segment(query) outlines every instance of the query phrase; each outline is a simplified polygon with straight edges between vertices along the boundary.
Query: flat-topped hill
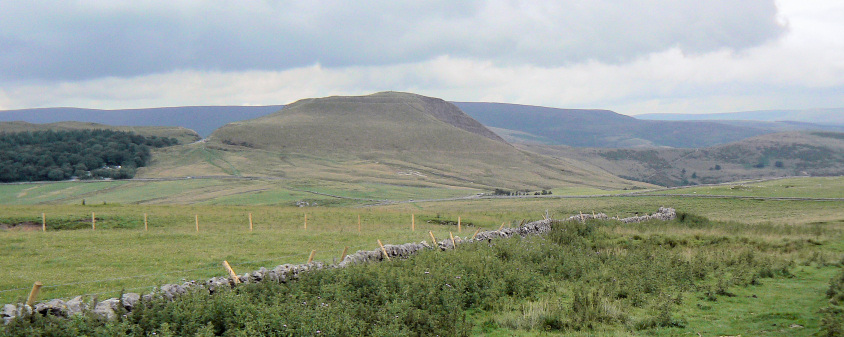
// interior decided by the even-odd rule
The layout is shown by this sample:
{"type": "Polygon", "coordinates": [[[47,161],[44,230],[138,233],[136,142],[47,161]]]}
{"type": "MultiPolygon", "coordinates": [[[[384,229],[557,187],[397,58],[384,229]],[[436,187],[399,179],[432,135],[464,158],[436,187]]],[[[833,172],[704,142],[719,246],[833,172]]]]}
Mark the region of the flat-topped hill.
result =
{"type": "Polygon", "coordinates": [[[274,149],[294,152],[323,153],[345,152],[343,153],[415,151],[478,152],[499,151],[510,146],[498,136],[451,104],[442,100],[408,93],[384,92],[366,96],[336,96],[324,98],[303,99],[287,106],[279,112],[247,121],[231,123],[212,133],[210,141],[259,149],[274,149]]]}
{"type": "MultiPolygon", "coordinates": [[[[235,166],[237,172],[301,178],[306,177],[343,180],[369,180],[399,184],[445,185],[490,188],[532,189],[568,185],[585,185],[610,188],[633,187],[630,183],[602,171],[594,171],[571,162],[537,155],[515,148],[452,104],[443,100],[409,93],[383,92],[365,96],[348,97],[340,96],[300,100],[275,113],[254,119],[229,124],[215,131],[209,138],[206,146],[220,153],[227,163],[217,166],[235,166]]],[[[147,172],[151,175],[170,174],[179,170],[161,170],[157,174],[154,169],[147,172]]],[[[207,165],[206,173],[212,175],[213,167],[207,165]]],[[[173,159],[173,167],[180,161],[173,159]]]]}

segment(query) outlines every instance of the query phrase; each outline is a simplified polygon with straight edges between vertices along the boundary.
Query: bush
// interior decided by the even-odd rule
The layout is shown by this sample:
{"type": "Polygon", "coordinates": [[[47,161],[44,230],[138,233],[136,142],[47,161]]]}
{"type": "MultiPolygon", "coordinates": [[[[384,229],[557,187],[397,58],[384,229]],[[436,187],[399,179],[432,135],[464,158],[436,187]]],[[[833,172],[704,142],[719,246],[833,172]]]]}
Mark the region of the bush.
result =
{"type": "Polygon", "coordinates": [[[821,310],[821,327],[826,336],[844,336],[844,267],[830,282],[830,286],[825,294],[829,300],[829,305],[821,310]]]}

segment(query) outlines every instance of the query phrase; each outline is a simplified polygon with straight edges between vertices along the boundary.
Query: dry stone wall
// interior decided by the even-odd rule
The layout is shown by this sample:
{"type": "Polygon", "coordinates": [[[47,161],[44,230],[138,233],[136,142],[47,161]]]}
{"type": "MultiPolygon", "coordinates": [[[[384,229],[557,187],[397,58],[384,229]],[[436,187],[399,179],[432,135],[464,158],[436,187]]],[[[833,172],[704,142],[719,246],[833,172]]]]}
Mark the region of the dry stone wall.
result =
{"type": "MultiPolygon", "coordinates": [[[[437,249],[442,250],[454,249],[455,245],[518,236],[527,236],[547,233],[551,230],[552,218],[528,223],[516,228],[504,228],[500,230],[478,232],[473,238],[454,237],[454,243],[450,238],[430,244],[426,241],[396,245],[384,245],[385,256],[381,249],[361,251],[348,255],[339,263],[332,265],[326,265],[321,262],[314,262],[307,264],[283,264],[270,269],[263,268],[237,276],[239,283],[248,283],[273,282],[284,283],[294,280],[307,271],[328,268],[342,268],[354,264],[383,261],[388,257],[402,259],[407,258],[423,250],[437,249]]],[[[81,295],[67,301],[55,299],[30,306],[25,304],[7,304],[0,311],[0,317],[7,323],[16,317],[34,313],[64,317],[68,317],[90,311],[107,319],[114,319],[120,311],[130,312],[141,299],[146,301],[158,298],[173,300],[184,294],[195,291],[212,294],[221,289],[230,289],[237,285],[233,278],[226,277],[216,277],[203,281],[190,281],[179,284],[165,284],[149,294],[125,293],[121,298],[111,298],[96,302],[85,301],[81,295]]],[[[642,222],[652,220],[661,220],[668,221],[677,217],[674,208],[661,208],[655,214],[616,219],[624,223],[642,222]]],[[[567,221],[586,221],[592,219],[611,219],[605,213],[597,214],[582,214],[569,217],[567,221]]]]}

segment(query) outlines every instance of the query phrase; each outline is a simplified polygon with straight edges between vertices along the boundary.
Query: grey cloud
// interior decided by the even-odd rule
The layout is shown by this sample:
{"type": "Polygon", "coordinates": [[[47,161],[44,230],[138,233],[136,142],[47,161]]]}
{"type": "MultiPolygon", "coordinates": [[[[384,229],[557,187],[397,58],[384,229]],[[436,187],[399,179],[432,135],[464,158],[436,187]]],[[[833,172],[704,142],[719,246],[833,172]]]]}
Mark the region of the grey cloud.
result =
{"type": "Polygon", "coordinates": [[[740,50],[780,36],[785,30],[776,20],[777,10],[773,0],[724,1],[604,1],[424,1],[270,1],[260,2],[218,1],[196,2],[97,2],[10,1],[0,2],[0,81],[76,80],[110,76],[125,77],[179,70],[281,70],[318,63],[326,67],[385,65],[417,62],[444,55],[494,61],[500,64],[526,64],[556,66],[591,60],[614,63],[626,61],[651,52],[677,47],[688,53],[699,53],[726,48],[740,50]]]}

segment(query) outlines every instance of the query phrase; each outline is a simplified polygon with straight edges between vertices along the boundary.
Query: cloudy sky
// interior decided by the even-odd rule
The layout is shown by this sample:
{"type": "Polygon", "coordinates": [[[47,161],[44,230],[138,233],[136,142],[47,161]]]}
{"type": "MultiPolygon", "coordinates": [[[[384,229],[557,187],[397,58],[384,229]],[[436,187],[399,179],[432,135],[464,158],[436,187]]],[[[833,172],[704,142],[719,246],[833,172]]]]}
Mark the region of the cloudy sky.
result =
{"type": "Polygon", "coordinates": [[[306,97],[366,94],[385,90],[408,91],[455,101],[490,101],[568,108],[604,108],[627,114],[652,113],[702,113],[768,109],[844,108],[844,2],[837,0],[708,0],[700,1],[650,0],[500,1],[90,1],[28,1],[0,0],[0,109],[66,106],[107,109],[195,105],[281,105],[306,97]]]}

